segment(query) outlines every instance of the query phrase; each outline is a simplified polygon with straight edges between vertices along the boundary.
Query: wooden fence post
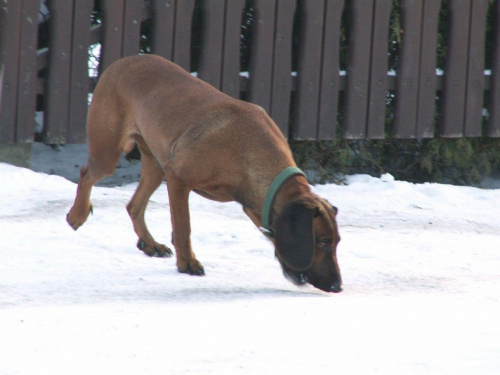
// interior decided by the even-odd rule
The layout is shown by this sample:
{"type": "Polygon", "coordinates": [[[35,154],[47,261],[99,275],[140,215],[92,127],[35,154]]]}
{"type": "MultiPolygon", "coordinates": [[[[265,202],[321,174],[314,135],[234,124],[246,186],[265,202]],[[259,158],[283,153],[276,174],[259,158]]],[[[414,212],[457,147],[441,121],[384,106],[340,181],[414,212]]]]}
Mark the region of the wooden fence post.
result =
{"type": "Polygon", "coordinates": [[[372,28],[371,51],[371,58],[369,84],[368,110],[366,124],[366,137],[370,139],[385,139],[386,101],[387,87],[388,53],[388,31],[390,16],[392,5],[392,0],[376,0],[374,6],[374,12],[372,28]]]}
{"type": "MultiPolygon", "coordinates": [[[[3,13],[0,9],[0,113],[2,109],[2,95],[3,89],[4,65],[1,61],[1,57],[2,51],[1,49],[2,45],[2,34],[3,30],[2,25],[3,27],[2,21],[3,13]]],[[[1,128],[1,124],[0,122],[0,126],[1,128]]],[[[1,139],[0,137],[0,141],[1,143],[1,139]]]]}
{"type": "Polygon", "coordinates": [[[86,143],[86,120],[88,107],[89,81],[89,70],[88,66],[90,39],[90,18],[93,8],[93,2],[86,0],[75,0],[74,7],[72,48],[71,63],[70,105],[68,127],[68,135],[67,139],[68,143],[86,143]]]}
{"type": "Polygon", "coordinates": [[[253,35],[252,46],[249,71],[250,77],[248,88],[248,100],[253,103],[259,105],[269,113],[271,102],[271,90],[274,42],[274,33],[276,5],[276,0],[255,0],[254,6],[253,35]]]}
{"type": "Polygon", "coordinates": [[[472,5],[470,19],[469,44],[468,48],[467,87],[465,106],[464,133],[466,137],[478,137],[482,135],[482,115],[484,100],[484,71],[486,20],[489,0],[473,0],[472,5]]]}
{"type": "Polygon", "coordinates": [[[199,69],[199,78],[205,81],[218,89],[221,89],[222,75],[222,68],[224,45],[223,46],[225,27],[226,0],[205,0],[203,10],[202,8],[204,29],[202,32],[202,48],[201,59],[199,69]]]}
{"type": "Polygon", "coordinates": [[[172,61],[173,55],[174,30],[175,22],[176,0],[152,0],[153,14],[153,25],[152,52],[168,59],[172,61]]]}
{"type": "Polygon", "coordinates": [[[318,112],[319,107],[320,91],[321,69],[323,48],[323,35],[325,4],[325,0],[309,0],[302,3],[303,7],[300,11],[301,20],[300,41],[297,68],[296,100],[295,111],[295,117],[293,135],[293,139],[315,140],[317,136],[318,112]]]}
{"type": "Polygon", "coordinates": [[[30,143],[34,141],[35,123],[34,117],[36,108],[36,91],[38,71],[37,66],[38,21],[38,14],[40,5],[38,0],[22,0],[22,23],[20,45],[19,78],[18,87],[17,110],[17,122],[16,137],[15,141],[18,143],[30,143]]]}
{"type": "Polygon", "coordinates": [[[448,50],[447,57],[447,61],[445,69],[444,86],[443,120],[440,132],[440,136],[453,138],[462,137],[464,133],[464,126],[466,91],[467,63],[467,57],[469,41],[469,34],[471,6],[471,0],[451,0],[449,3],[449,19],[450,17],[448,50]]]}
{"type": "Polygon", "coordinates": [[[101,4],[103,11],[103,33],[101,53],[99,67],[99,76],[103,73],[107,67],[122,56],[123,32],[124,24],[123,26],[125,8],[124,4],[125,0],[101,0],[101,4]]]}
{"type": "Polygon", "coordinates": [[[366,123],[368,107],[369,84],[371,45],[371,36],[374,5],[372,1],[367,2],[363,0],[350,0],[351,11],[350,30],[350,42],[348,63],[347,70],[347,82],[345,96],[345,121],[343,133],[343,137],[349,139],[361,139],[366,137],[366,123]]]}
{"type": "Polygon", "coordinates": [[[292,44],[294,20],[296,8],[296,1],[292,0],[278,0],[276,12],[276,18],[274,42],[274,52],[272,79],[272,88],[270,108],[270,115],[286,137],[289,138],[290,109],[292,86],[292,44]]]}
{"type": "Polygon", "coordinates": [[[441,4],[441,0],[424,0],[422,28],[419,77],[418,81],[419,87],[417,115],[416,138],[430,138],[434,137],[435,130],[436,96],[437,83],[436,76],[436,66],[437,64],[436,57],[438,30],[439,15],[441,4]]]}
{"type": "Polygon", "coordinates": [[[69,111],[71,60],[71,46],[73,11],[73,1],[50,0],[48,4],[51,14],[48,75],[46,89],[45,116],[45,142],[52,144],[65,144],[67,139],[69,115],[69,111]]]}
{"type": "Polygon", "coordinates": [[[19,39],[11,36],[21,34],[21,2],[7,2],[3,1],[0,11],[0,63],[3,67],[2,103],[0,109],[0,143],[14,143],[16,130],[17,119],[18,81],[20,52],[19,39]]]}
{"type": "Polygon", "coordinates": [[[350,43],[350,53],[347,71],[346,110],[345,126],[343,136],[348,139],[379,138],[384,138],[385,114],[385,99],[387,88],[387,43],[389,19],[392,1],[388,0],[378,0],[368,3],[361,0],[352,0],[351,7],[352,13],[350,43]]]}
{"type": "Polygon", "coordinates": [[[177,0],[176,8],[175,25],[174,48],[173,61],[188,71],[191,71],[191,41],[192,29],[193,15],[195,4],[195,0],[177,0]]]}
{"type": "Polygon", "coordinates": [[[319,119],[317,140],[330,140],[336,138],[337,126],[337,116],[338,102],[340,87],[340,58],[339,54],[340,46],[340,41],[341,21],[344,5],[344,0],[327,0],[325,14],[323,44],[323,57],[321,73],[319,119]]]}
{"type": "Polygon", "coordinates": [[[4,63],[0,64],[0,108],[1,110],[2,100],[3,84],[4,72],[4,63]]]}
{"type": "Polygon", "coordinates": [[[436,55],[437,29],[440,4],[440,0],[425,0],[413,1],[405,0],[401,2],[402,26],[403,31],[397,76],[395,119],[392,135],[397,138],[415,138],[432,137],[434,133],[434,122],[436,90],[436,55]]]}
{"type": "Polygon", "coordinates": [[[481,136],[481,117],[483,101],[484,77],[484,38],[486,13],[488,4],[488,0],[452,0],[449,7],[450,17],[450,26],[447,62],[445,76],[445,85],[442,128],[440,132],[442,137],[448,137],[453,138],[467,136],[481,136]]]}
{"type": "Polygon", "coordinates": [[[490,114],[487,135],[490,137],[500,137],[500,1],[497,1],[494,8],[495,30],[494,56],[493,57],[492,68],[490,106],[490,114]]]}
{"type": "Polygon", "coordinates": [[[235,98],[240,98],[240,93],[241,89],[240,84],[240,48],[241,26],[243,10],[245,5],[245,0],[227,0],[226,5],[225,27],[224,36],[224,46],[222,66],[222,77],[221,90],[225,93],[235,98]]]}
{"type": "Polygon", "coordinates": [[[1,4],[0,17],[0,66],[3,66],[2,102],[0,104],[0,143],[20,143],[33,142],[35,127],[34,117],[36,104],[37,64],[37,49],[39,0],[26,0],[14,2],[5,2],[1,4]]]}
{"type": "Polygon", "coordinates": [[[129,56],[138,54],[140,50],[140,41],[141,21],[142,23],[141,17],[144,4],[144,0],[125,0],[125,8],[124,12],[122,44],[120,57],[129,56]]]}

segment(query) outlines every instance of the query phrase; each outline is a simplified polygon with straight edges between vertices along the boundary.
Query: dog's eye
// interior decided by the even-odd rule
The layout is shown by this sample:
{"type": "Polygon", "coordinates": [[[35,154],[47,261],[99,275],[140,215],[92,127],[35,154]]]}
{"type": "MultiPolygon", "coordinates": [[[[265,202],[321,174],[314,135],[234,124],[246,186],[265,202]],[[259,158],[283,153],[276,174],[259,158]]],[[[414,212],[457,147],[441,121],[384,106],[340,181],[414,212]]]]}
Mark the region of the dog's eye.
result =
{"type": "Polygon", "coordinates": [[[322,239],[317,242],[317,243],[319,250],[325,252],[331,252],[332,248],[332,239],[322,239]]]}

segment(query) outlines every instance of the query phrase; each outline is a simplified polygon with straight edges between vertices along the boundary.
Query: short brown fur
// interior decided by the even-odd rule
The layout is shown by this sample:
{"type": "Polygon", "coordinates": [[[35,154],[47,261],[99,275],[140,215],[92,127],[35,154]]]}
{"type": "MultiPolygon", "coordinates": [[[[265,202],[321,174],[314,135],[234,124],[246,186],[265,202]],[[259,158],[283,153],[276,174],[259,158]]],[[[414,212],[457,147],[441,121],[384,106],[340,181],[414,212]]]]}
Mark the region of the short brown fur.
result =
{"type": "MultiPolygon", "coordinates": [[[[127,208],[139,239],[138,247],[148,255],[169,256],[173,253],[169,248],[155,241],[145,225],[144,215],[149,198],[161,183],[166,180],[170,203],[173,238],[179,272],[202,276],[205,271],[193,252],[190,241],[190,222],[188,198],[191,191],[216,201],[236,201],[242,204],[245,212],[257,227],[262,226],[260,217],[265,195],[273,179],[285,168],[296,165],[286,140],[279,129],[262,108],[227,96],[206,83],[196,78],[173,63],[153,54],[123,58],[111,65],[102,76],[96,88],[89,110],[87,125],[89,152],[88,165],[82,168],[75,201],[67,216],[67,221],[75,230],[83,224],[92,210],[90,195],[92,187],[96,182],[113,173],[120,154],[129,151],[137,144],[142,157],[142,171],[139,185],[127,208]]],[[[307,281],[323,290],[336,292],[341,290],[341,280],[336,258],[336,246],[339,240],[334,208],[325,201],[311,192],[308,181],[299,175],[291,178],[283,185],[273,205],[272,218],[277,220],[283,208],[291,202],[303,201],[313,216],[313,228],[316,240],[325,239],[329,246],[311,244],[314,261],[307,270],[292,270],[284,263],[279,244],[275,243],[277,256],[286,274],[301,278],[297,282],[307,281]]]]}

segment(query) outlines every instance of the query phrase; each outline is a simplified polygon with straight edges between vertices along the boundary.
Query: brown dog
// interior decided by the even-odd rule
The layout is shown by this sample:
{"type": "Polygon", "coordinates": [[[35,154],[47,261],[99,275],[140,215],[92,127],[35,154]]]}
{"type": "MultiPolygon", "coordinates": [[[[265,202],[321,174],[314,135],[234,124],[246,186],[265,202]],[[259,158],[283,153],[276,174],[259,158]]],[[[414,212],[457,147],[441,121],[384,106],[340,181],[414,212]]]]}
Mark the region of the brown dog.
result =
{"type": "MultiPolygon", "coordinates": [[[[295,163],[286,140],[271,118],[258,106],[229,97],[208,84],[194,77],[178,66],[158,56],[143,55],[123,58],[111,65],[102,76],[96,88],[89,110],[87,127],[89,151],[88,165],[82,168],[75,201],[67,216],[68,223],[76,230],[85,222],[93,207],[89,200],[92,187],[96,182],[113,173],[121,152],[129,152],[136,143],[142,155],[142,172],[139,185],[127,208],[139,239],[137,246],[148,255],[171,256],[171,250],[153,239],[146,226],[144,216],[149,197],[166,178],[170,205],[174,244],[179,272],[203,276],[204,270],[191,248],[188,197],[191,191],[216,201],[237,201],[256,226],[262,227],[261,216],[267,191],[278,174],[295,163]]],[[[312,193],[306,178],[300,174],[294,174],[284,181],[276,196],[269,215],[272,222],[269,229],[276,234],[272,240],[285,275],[298,285],[307,282],[320,289],[330,292],[341,292],[341,277],[336,257],[336,248],[340,239],[336,222],[336,209],[323,199],[312,193]]]]}

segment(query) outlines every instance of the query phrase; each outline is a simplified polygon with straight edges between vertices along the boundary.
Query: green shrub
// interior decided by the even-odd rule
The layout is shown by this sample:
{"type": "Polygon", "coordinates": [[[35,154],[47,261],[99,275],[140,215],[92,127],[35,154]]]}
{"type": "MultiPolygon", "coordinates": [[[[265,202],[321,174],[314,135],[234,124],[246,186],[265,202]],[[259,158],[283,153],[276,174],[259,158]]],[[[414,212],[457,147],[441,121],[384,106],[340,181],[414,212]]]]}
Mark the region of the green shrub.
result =
{"type": "Polygon", "coordinates": [[[292,141],[291,146],[298,165],[305,169],[314,169],[318,175],[318,182],[335,182],[341,180],[341,176],[347,174],[364,173],[376,176],[386,173],[393,175],[396,179],[414,182],[445,182],[457,184],[469,184],[478,182],[481,176],[489,175],[500,167],[500,139],[482,138],[460,138],[456,139],[440,139],[410,140],[393,139],[377,140],[341,140],[318,142],[308,142],[292,141]]]}

